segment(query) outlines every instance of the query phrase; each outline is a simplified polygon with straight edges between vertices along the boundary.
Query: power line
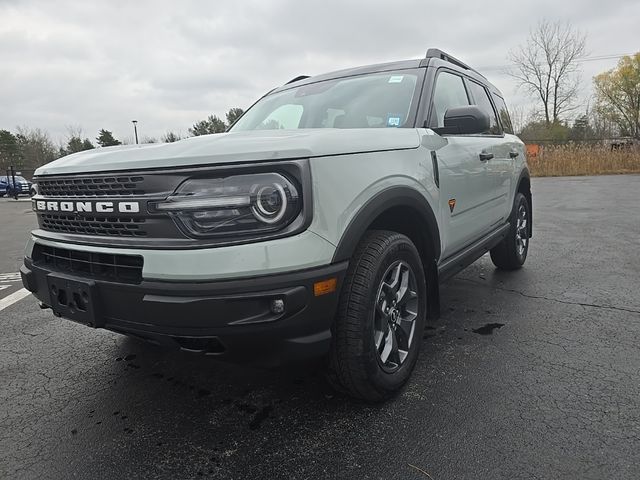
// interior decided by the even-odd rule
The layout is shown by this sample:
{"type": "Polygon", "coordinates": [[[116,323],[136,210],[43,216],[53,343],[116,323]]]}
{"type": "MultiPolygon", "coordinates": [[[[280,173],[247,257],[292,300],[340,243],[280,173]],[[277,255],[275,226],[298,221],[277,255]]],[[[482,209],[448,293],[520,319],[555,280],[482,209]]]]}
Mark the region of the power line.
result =
{"type": "MultiPolygon", "coordinates": [[[[606,54],[588,57],[580,57],[576,59],[575,63],[582,63],[594,61],[598,61],[614,59],[619,59],[626,56],[631,56],[635,53],[627,53],[625,54],[606,54]]],[[[477,68],[477,70],[485,71],[496,70],[500,70],[507,69],[518,65],[512,63],[511,64],[490,66],[482,67],[477,68]]]]}

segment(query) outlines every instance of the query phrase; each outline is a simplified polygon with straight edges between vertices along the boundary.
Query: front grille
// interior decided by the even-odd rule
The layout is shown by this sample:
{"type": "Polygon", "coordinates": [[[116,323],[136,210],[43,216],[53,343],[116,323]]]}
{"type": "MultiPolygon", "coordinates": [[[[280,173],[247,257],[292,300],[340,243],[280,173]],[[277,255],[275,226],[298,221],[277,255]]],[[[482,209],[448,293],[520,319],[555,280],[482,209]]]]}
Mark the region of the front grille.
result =
{"type": "Polygon", "coordinates": [[[45,230],[66,233],[92,235],[101,235],[121,237],[146,237],[148,233],[145,229],[146,218],[122,217],[112,217],[90,216],[84,217],[59,213],[44,213],[40,215],[41,227],[45,230]]]}
{"type": "Polygon", "coordinates": [[[33,264],[45,266],[54,271],[72,273],[87,276],[91,278],[102,279],[127,283],[141,283],[142,277],[143,257],[132,255],[108,254],[79,251],[36,244],[32,254],[33,264]]]}
{"type": "Polygon", "coordinates": [[[47,179],[38,180],[39,193],[44,196],[55,197],[74,197],[83,196],[94,197],[117,196],[145,195],[145,191],[140,184],[144,181],[144,176],[123,176],[118,175],[114,176],[79,177],[47,179]]]}

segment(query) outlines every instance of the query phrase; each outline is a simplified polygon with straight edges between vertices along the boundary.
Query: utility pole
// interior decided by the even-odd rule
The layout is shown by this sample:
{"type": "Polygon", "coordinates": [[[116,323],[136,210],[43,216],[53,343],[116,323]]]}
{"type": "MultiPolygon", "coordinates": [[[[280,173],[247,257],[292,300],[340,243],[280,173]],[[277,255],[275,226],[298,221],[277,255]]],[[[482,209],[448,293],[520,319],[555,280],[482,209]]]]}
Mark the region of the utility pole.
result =
{"type": "Polygon", "coordinates": [[[137,125],[137,120],[132,120],[132,122],[134,126],[135,143],[138,144],[139,142],[138,143],[137,125]]]}
{"type": "MultiPolygon", "coordinates": [[[[14,166],[10,166],[10,169],[8,173],[10,173],[11,180],[12,184],[11,189],[11,193],[9,187],[7,187],[7,196],[11,195],[15,198],[13,199],[18,200],[18,190],[16,186],[16,182],[15,177],[16,174],[14,166]]],[[[8,179],[7,178],[9,184],[9,177],[8,179]]]]}

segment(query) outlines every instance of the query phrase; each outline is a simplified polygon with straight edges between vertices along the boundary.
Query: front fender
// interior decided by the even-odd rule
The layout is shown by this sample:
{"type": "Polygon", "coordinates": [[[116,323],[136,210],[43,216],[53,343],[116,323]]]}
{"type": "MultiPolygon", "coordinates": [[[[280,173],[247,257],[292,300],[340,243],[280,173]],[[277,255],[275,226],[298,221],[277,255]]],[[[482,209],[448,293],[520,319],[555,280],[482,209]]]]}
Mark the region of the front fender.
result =
{"type": "MultiPolygon", "coordinates": [[[[338,247],[334,260],[350,255],[361,234],[384,209],[393,206],[406,205],[421,213],[433,227],[437,227],[439,198],[439,190],[435,183],[431,151],[423,146],[414,149],[410,149],[310,159],[310,163],[313,186],[314,218],[309,229],[338,247]]],[[[440,246],[440,238],[438,233],[432,244],[440,246]]]]}

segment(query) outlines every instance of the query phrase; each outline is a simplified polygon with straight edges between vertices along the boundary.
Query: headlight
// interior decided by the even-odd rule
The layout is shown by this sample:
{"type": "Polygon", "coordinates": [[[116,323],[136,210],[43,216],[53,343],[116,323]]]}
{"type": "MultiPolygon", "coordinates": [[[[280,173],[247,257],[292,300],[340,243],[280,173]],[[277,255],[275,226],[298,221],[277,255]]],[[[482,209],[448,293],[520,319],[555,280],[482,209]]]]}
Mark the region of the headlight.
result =
{"type": "Polygon", "coordinates": [[[252,235],[277,231],[287,226],[300,215],[302,204],[298,188],[293,181],[278,173],[259,173],[246,175],[236,175],[223,178],[206,178],[190,179],[181,184],[176,192],[163,201],[155,203],[150,207],[157,212],[167,212],[172,216],[189,236],[196,238],[208,238],[235,235],[252,235]]]}

